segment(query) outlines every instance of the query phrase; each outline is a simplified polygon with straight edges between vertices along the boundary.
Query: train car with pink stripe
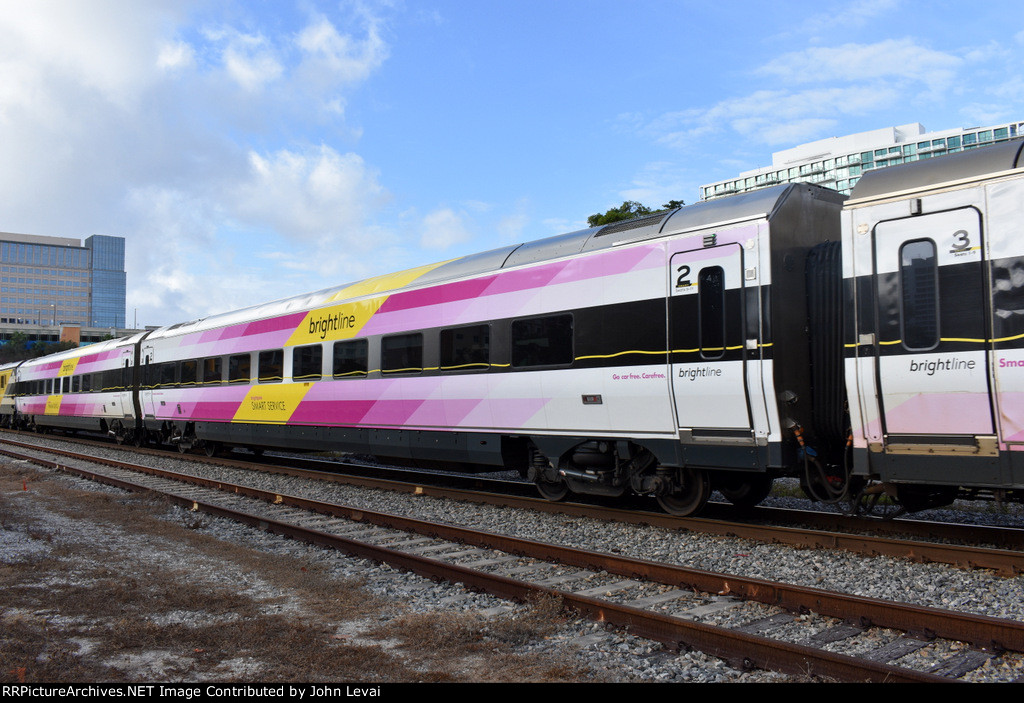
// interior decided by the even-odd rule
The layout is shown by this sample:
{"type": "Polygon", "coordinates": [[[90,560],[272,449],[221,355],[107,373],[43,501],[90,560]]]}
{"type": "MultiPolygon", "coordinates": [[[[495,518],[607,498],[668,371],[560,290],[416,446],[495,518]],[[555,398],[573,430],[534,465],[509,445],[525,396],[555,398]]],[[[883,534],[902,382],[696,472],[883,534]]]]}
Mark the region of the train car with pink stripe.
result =
{"type": "Polygon", "coordinates": [[[1024,498],[1024,167],[1020,141],[866,173],[849,198],[810,183],[781,185],[427,266],[172,326],[30,362],[13,369],[15,418],[39,427],[100,429],[123,441],[160,440],[186,450],[237,447],[335,451],[377,456],[387,462],[473,471],[516,469],[552,501],[578,494],[652,496],[669,512],[682,515],[698,512],[715,489],[737,505],[754,505],[768,494],[776,477],[794,476],[813,499],[871,506],[884,494],[909,510],[944,504],[961,495],[991,494],[1005,501],[1024,498]]]}
{"type": "Polygon", "coordinates": [[[745,503],[763,498],[777,469],[796,465],[801,446],[785,423],[799,423],[813,437],[808,368],[806,263],[809,250],[824,240],[838,241],[842,195],[807,184],[784,186],[472,256],[158,330],[141,339],[139,399],[144,429],[184,448],[200,446],[294,447],[362,453],[419,465],[441,465],[472,470],[517,469],[553,500],[572,492],[619,496],[629,492],[655,495],[673,513],[699,510],[714,487],[745,503]]]}
{"type": "Polygon", "coordinates": [[[137,386],[138,344],[145,332],[128,337],[106,341],[22,362],[15,370],[16,392],[13,425],[41,430],[49,428],[102,432],[121,442],[139,437],[138,427],[137,386]]]}

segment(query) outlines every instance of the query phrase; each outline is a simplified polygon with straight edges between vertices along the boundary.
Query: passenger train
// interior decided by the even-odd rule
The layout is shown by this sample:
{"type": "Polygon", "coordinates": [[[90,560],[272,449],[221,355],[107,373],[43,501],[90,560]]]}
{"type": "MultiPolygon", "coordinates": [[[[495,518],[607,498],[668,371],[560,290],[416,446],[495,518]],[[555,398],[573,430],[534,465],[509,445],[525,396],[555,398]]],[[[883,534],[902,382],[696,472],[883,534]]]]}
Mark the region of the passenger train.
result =
{"type": "Polygon", "coordinates": [[[2,423],[35,429],[98,430],[125,442],[164,442],[182,449],[279,448],[371,454],[389,462],[477,471],[516,469],[552,501],[576,494],[653,496],[670,514],[696,514],[715,489],[737,505],[754,505],[768,495],[775,477],[798,477],[809,496],[834,502],[887,494],[909,511],[945,504],[964,492],[1020,501],[1024,496],[1024,168],[1019,141],[865,173],[849,197],[809,183],[781,185],[419,268],[86,346],[2,368],[2,423]]]}

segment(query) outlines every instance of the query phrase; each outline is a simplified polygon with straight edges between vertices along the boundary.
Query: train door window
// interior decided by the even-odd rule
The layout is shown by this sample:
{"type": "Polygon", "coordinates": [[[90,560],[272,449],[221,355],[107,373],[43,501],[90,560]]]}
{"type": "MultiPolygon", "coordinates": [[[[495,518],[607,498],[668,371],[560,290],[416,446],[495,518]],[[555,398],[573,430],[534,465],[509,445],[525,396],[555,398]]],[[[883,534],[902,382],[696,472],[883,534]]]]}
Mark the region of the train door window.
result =
{"type": "Polygon", "coordinates": [[[242,354],[240,355],[233,355],[228,357],[228,383],[232,383],[237,384],[250,382],[251,360],[250,354],[242,354]]]}
{"type": "Polygon", "coordinates": [[[423,336],[419,333],[388,336],[381,339],[382,373],[417,373],[422,371],[423,336]]]}
{"type": "Polygon", "coordinates": [[[938,295],[938,269],[935,243],[930,240],[918,240],[904,243],[900,250],[900,291],[903,346],[911,350],[925,350],[933,348],[939,344],[938,295]]]}
{"type": "Polygon", "coordinates": [[[368,341],[363,339],[335,343],[333,347],[333,378],[343,378],[366,377],[368,370],[368,341]]]}
{"type": "Polygon", "coordinates": [[[490,359],[490,325],[476,325],[443,330],[440,333],[440,365],[442,371],[453,371],[478,369],[485,369],[489,367],[490,359]]]}
{"type": "Polygon", "coordinates": [[[573,349],[573,318],[569,313],[551,316],[513,321],[511,326],[512,358],[512,367],[523,368],[572,364],[574,360],[573,349]]]}
{"type": "Polygon", "coordinates": [[[283,380],[283,349],[261,351],[258,356],[258,382],[263,383],[278,382],[283,380]]]}
{"type": "Polygon", "coordinates": [[[195,360],[186,360],[181,362],[180,369],[180,380],[179,382],[181,386],[193,386],[197,384],[198,380],[198,362],[195,360]]]}
{"type": "Polygon", "coordinates": [[[203,384],[207,385],[214,384],[218,384],[222,382],[222,361],[220,357],[207,358],[203,360],[203,384]]]}
{"type": "Polygon", "coordinates": [[[700,354],[703,359],[718,359],[725,355],[725,279],[723,267],[715,266],[702,269],[698,277],[700,344],[700,354]]]}
{"type": "Polygon", "coordinates": [[[323,353],[321,345],[317,344],[293,348],[293,369],[292,378],[296,381],[310,381],[319,380],[322,376],[323,353]]]}

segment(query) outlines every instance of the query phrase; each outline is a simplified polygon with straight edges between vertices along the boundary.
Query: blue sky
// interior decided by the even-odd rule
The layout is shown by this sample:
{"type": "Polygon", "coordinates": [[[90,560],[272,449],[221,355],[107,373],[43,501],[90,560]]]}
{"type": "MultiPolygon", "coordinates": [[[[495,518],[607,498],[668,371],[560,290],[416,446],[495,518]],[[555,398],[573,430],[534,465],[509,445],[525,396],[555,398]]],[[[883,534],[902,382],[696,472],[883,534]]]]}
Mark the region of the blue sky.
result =
{"type": "Polygon", "coordinates": [[[585,218],[629,199],[657,207],[673,198],[695,203],[700,185],[771,163],[771,153],[812,140],[914,122],[938,130],[1024,119],[1024,6],[1018,2],[800,1],[535,0],[190,1],[0,0],[0,231],[83,238],[98,233],[127,238],[128,324],[168,324],[587,226],[585,218]]]}

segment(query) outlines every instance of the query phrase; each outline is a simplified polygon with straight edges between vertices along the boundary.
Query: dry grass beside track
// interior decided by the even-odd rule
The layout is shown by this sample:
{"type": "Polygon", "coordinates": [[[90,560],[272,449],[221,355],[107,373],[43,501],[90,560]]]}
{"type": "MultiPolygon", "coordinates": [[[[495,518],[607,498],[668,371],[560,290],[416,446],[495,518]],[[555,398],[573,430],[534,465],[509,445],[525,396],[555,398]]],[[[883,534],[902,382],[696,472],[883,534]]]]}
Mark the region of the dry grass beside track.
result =
{"type": "Polygon", "coordinates": [[[0,682],[318,681],[393,682],[438,681],[594,681],[570,659],[528,653],[521,646],[548,634],[560,618],[556,604],[537,603],[523,614],[486,619],[460,612],[413,614],[398,603],[372,596],[356,578],[337,577],[310,559],[269,552],[196,530],[206,522],[173,510],[156,498],[82,489],[67,479],[0,458],[0,682]]]}

